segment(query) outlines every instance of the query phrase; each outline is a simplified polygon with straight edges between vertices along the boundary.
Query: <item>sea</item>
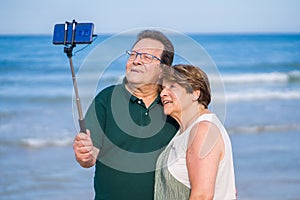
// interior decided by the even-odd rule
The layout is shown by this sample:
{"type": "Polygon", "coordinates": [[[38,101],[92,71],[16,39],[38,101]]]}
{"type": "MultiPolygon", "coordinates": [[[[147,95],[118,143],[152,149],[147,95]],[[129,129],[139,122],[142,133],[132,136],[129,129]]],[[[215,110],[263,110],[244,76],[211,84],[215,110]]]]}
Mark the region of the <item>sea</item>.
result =
{"type": "MultiPolygon", "coordinates": [[[[93,199],[94,195],[93,186],[94,168],[84,169],[75,161],[72,145],[75,136],[79,129],[78,122],[78,112],[70,67],[74,67],[80,100],[80,108],[84,114],[92,97],[103,88],[109,85],[121,82],[124,75],[126,58],[125,51],[131,48],[136,36],[129,31],[116,34],[99,34],[90,45],[78,44],[73,49],[71,58],[67,57],[63,45],[52,45],[52,35],[0,35],[0,199],[11,200],[93,199]]],[[[245,200],[300,200],[300,34],[282,33],[241,33],[237,34],[181,33],[168,31],[175,47],[175,63],[188,63],[197,65],[208,73],[212,87],[213,105],[209,108],[218,114],[229,134],[232,142],[238,199],[245,200]]]]}

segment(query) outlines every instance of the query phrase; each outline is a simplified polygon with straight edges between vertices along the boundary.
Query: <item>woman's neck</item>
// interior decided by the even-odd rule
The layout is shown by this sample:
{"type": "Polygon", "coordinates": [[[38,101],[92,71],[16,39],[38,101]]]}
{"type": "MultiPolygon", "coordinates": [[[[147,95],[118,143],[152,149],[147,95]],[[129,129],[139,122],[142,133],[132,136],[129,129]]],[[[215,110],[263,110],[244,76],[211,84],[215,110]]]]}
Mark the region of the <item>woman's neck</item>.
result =
{"type": "Polygon", "coordinates": [[[183,112],[182,113],[179,121],[180,127],[180,132],[184,132],[188,127],[192,125],[192,124],[197,118],[203,114],[208,112],[208,111],[203,105],[199,104],[196,106],[192,106],[190,109],[183,112]]]}

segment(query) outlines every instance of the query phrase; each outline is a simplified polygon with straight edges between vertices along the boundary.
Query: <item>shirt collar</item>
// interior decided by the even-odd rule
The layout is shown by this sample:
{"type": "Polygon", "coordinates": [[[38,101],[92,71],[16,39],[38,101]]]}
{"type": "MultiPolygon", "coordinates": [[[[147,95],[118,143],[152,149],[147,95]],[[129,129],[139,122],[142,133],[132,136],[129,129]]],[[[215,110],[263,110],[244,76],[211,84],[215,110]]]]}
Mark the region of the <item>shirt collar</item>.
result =
{"type": "MultiPolygon", "coordinates": [[[[129,97],[132,102],[136,102],[141,99],[139,99],[139,98],[133,95],[126,89],[125,85],[127,82],[127,80],[125,76],[122,83],[122,88],[124,91],[124,93],[128,99],[129,97]]],[[[161,104],[161,99],[159,93],[153,103],[154,105],[154,103],[161,104]]]]}

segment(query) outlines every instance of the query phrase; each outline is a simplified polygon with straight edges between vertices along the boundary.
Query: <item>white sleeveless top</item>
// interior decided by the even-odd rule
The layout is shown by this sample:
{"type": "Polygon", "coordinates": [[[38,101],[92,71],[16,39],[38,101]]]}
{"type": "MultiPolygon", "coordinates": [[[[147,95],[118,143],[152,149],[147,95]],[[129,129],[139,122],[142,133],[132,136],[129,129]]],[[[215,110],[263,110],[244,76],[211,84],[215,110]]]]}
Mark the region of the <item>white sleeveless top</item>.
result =
{"type": "Polygon", "coordinates": [[[189,180],[187,168],[186,163],[186,153],[188,145],[189,138],[190,132],[193,126],[197,123],[201,121],[208,121],[214,124],[219,130],[222,136],[224,142],[225,148],[224,158],[220,161],[217,175],[216,179],[215,188],[214,200],[227,200],[236,199],[236,195],[235,178],[233,161],[232,150],[230,139],[228,134],[224,127],[217,117],[213,114],[203,114],[197,119],[193,122],[194,123],[179,135],[179,130],[171,141],[168,146],[170,148],[170,152],[168,157],[167,166],[168,170],[173,177],[180,182],[189,188],[191,188],[189,180]]]}

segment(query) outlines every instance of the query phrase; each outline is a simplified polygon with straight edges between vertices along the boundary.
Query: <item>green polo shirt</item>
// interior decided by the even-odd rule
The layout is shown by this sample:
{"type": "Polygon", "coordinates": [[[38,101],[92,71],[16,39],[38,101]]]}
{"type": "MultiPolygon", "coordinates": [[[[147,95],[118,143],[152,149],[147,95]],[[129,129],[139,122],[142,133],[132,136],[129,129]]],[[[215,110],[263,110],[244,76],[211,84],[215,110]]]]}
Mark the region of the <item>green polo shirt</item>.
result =
{"type": "Polygon", "coordinates": [[[101,149],[96,163],[94,181],[95,199],[122,200],[122,199],[139,200],[153,200],[154,190],[154,177],[156,160],[158,156],[178,130],[178,125],[176,121],[170,117],[164,115],[159,95],[155,101],[147,108],[141,99],[131,95],[125,88],[124,84],[112,86],[105,89],[98,94],[90,106],[86,115],[86,127],[90,130],[94,146],[101,149]]]}

